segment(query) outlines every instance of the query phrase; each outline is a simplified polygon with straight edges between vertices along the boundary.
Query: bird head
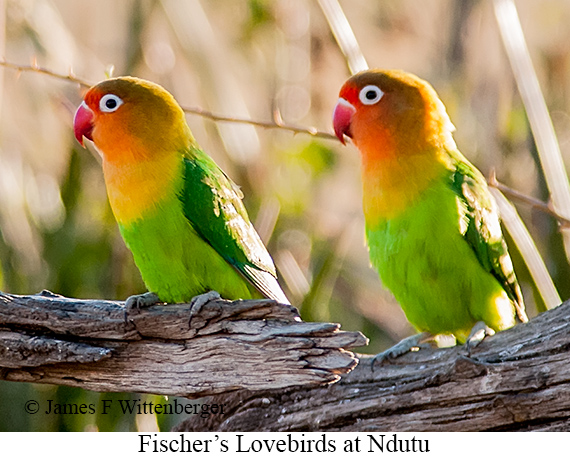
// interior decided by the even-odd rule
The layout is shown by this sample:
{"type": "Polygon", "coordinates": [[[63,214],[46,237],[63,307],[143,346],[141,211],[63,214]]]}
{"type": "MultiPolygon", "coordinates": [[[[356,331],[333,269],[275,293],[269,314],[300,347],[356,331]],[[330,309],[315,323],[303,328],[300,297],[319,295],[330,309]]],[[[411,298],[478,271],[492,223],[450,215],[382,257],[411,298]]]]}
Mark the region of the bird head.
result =
{"type": "Polygon", "coordinates": [[[425,81],[411,74],[397,70],[367,70],[359,73],[350,78],[341,88],[338,101],[333,114],[334,131],[341,142],[345,143],[345,136],[351,138],[355,145],[363,152],[371,150],[400,154],[420,150],[431,143],[451,140],[452,125],[448,117],[443,104],[439,99],[434,89],[425,81]]]}
{"type": "MultiPolygon", "coordinates": [[[[86,94],[74,117],[74,134],[82,146],[85,138],[91,140],[105,159],[109,160],[130,157],[145,153],[159,154],[166,147],[172,150],[172,142],[183,143],[189,134],[183,111],[170,93],[157,84],[134,77],[121,77],[106,80],[90,88],[86,94]]],[[[175,144],[175,150],[184,144],[175,144]]]]}

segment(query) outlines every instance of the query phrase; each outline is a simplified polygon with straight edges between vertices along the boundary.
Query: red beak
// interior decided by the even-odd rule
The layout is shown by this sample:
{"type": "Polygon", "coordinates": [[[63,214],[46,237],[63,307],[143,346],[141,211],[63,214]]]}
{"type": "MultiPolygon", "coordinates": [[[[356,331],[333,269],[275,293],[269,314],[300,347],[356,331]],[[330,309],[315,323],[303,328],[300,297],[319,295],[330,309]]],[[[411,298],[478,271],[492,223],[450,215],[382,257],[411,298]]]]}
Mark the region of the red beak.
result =
{"type": "Polygon", "coordinates": [[[343,98],[339,98],[334,110],[333,115],[333,122],[334,130],[336,135],[343,144],[345,144],[344,134],[345,136],[352,137],[350,129],[351,125],[352,118],[356,110],[352,104],[351,104],[343,98]]]}
{"type": "Polygon", "coordinates": [[[93,124],[93,113],[89,107],[83,101],[77,110],[74,117],[74,130],[75,136],[79,143],[84,147],[83,137],[93,141],[92,134],[94,125],[93,124]]]}

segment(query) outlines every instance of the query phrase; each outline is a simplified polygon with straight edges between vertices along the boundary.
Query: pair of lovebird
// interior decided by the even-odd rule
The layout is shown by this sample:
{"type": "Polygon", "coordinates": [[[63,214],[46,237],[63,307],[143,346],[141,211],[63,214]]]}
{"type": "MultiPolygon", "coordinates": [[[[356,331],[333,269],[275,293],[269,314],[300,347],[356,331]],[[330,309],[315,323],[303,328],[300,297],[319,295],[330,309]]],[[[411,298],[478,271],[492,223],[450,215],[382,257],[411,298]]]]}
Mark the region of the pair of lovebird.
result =
{"type": "MultiPolygon", "coordinates": [[[[349,136],[361,153],[366,235],[372,264],[378,271],[384,285],[390,289],[419,333],[395,346],[384,355],[395,357],[433,335],[453,334],[460,343],[478,342],[483,336],[527,321],[523,301],[501,230],[497,207],[481,173],[459,152],[452,137],[453,126],[435,90],[424,80],[402,71],[371,70],[354,75],[343,85],[333,116],[334,131],[343,144],[349,136]]],[[[273,261],[248,218],[239,189],[197,144],[186,122],[184,112],[169,92],[153,83],[128,76],[103,81],[89,90],[74,117],[75,136],[82,145],[84,137],[93,141],[101,156],[108,196],[121,233],[150,292],[127,298],[127,306],[146,306],[157,303],[190,302],[198,308],[212,298],[240,299],[265,297],[289,304],[277,281],[273,261]]]]}

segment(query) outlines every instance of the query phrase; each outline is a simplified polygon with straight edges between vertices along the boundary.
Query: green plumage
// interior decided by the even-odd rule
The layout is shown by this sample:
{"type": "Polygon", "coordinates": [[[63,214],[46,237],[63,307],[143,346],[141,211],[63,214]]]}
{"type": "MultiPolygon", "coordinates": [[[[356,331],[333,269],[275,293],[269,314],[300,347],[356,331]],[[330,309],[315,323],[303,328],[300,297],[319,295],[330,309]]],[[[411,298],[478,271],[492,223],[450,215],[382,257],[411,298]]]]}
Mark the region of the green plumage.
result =
{"type": "Polygon", "coordinates": [[[482,175],[457,151],[446,151],[449,160],[438,163],[440,169],[436,177],[413,204],[392,220],[381,220],[373,226],[367,225],[367,239],[372,263],[377,269],[385,286],[389,288],[402,307],[409,321],[419,330],[435,334],[452,333],[463,343],[474,324],[481,320],[497,332],[515,325],[515,313],[524,322],[526,318],[519,288],[501,231],[497,210],[482,175]]]}
{"type": "Polygon", "coordinates": [[[122,236],[133,255],[136,263],[149,290],[155,293],[165,302],[183,302],[210,290],[216,290],[222,297],[232,299],[269,297],[283,303],[288,303],[277,282],[273,263],[257,233],[251,224],[241,200],[241,194],[235,185],[209,157],[196,147],[180,152],[179,177],[174,184],[174,192],[161,201],[157,201],[154,208],[129,225],[119,224],[122,236]]]}
{"type": "MultiPolygon", "coordinates": [[[[362,71],[349,79],[341,88],[333,116],[334,131],[342,142],[345,136],[350,137],[362,155],[363,205],[371,262],[378,271],[384,285],[389,288],[416,329],[429,334],[454,334],[458,341],[473,345],[480,341],[481,335],[512,327],[518,318],[523,322],[527,321],[522,297],[502,233],[496,204],[481,173],[459,152],[452,136],[454,128],[437,93],[426,81],[400,70],[378,70],[362,71]]],[[[381,357],[398,356],[418,344],[419,336],[401,342],[381,357]]]]}

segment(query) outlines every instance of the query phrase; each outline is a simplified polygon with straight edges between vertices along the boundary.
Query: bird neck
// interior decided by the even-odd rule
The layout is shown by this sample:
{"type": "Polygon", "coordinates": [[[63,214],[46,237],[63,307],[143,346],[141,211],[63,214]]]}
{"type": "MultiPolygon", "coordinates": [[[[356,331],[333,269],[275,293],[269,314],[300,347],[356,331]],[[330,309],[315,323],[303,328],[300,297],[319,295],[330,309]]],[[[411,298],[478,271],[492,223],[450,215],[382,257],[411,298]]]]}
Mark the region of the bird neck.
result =
{"type": "Polygon", "coordinates": [[[135,221],[142,218],[151,211],[155,210],[169,198],[175,198],[178,194],[182,185],[182,158],[179,154],[173,153],[145,160],[107,160],[103,159],[103,168],[109,201],[117,222],[123,225],[130,225],[135,221]]]}
{"type": "Polygon", "coordinates": [[[408,153],[404,156],[388,151],[369,153],[362,151],[363,207],[366,221],[368,228],[373,228],[382,222],[396,218],[421,198],[422,194],[427,190],[434,180],[443,176],[448,167],[445,151],[431,148],[420,153],[408,153]]]}

